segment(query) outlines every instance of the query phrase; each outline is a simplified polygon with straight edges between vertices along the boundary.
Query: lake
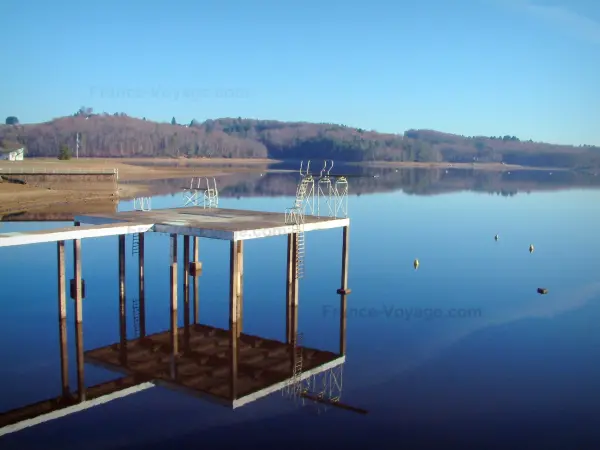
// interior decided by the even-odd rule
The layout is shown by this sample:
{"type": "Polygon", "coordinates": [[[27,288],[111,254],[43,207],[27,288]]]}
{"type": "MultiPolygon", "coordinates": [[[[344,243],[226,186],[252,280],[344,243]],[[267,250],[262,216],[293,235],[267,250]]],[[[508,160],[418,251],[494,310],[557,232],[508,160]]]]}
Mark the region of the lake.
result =
{"type": "MultiPolygon", "coordinates": [[[[367,416],[335,407],[319,408],[311,401],[302,406],[277,392],[235,410],[162,387],[156,387],[0,438],[0,448],[198,448],[227,448],[272,442],[290,449],[337,442],[368,448],[447,448],[455,443],[465,448],[599,448],[600,336],[600,295],[599,254],[600,194],[594,174],[582,179],[573,175],[538,173],[528,180],[524,174],[508,174],[439,173],[391,170],[382,172],[381,189],[350,179],[350,247],[346,361],[343,367],[343,403],[368,410],[367,416]],[[537,288],[549,289],[546,295],[537,294],[537,288]],[[551,176],[563,180],[551,185],[551,176]]],[[[57,313],[56,243],[0,248],[2,344],[0,348],[0,412],[61,395],[61,378],[57,313]]],[[[306,347],[339,351],[339,294],[342,230],[306,232],[305,275],[299,286],[299,327],[306,347]]],[[[244,245],[244,333],[281,341],[285,339],[286,237],[249,240],[244,245]]],[[[86,351],[119,342],[118,238],[82,239],[82,272],[87,287],[83,310],[84,347],[86,351]]],[[[200,239],[200,323],[216,327],[228,328],[229,242],[200,239]]],[[[156,233],[146,234],[146,328],[148,334],[169,330],[169,237],[156,233]]],[[[219,207],[281,212],[293,203],[293,183],[258,175],[225,189],[219,207]],[[257,194],[256,183],[272,181],[257,194]]],[[[137,290],[137,257],[132,255],[132,235],[126,237],[127,313],[130,317],[137,290]]],[[[72,391],[77,388],[73,301],[67,298],[69,377],[72,391]]],[[[15,222],[0,222],[1,233],[69,226],[68,222],[15,222]]],[[[114,372],[86,363],[85,384],[90,386],[120,377],[114,372]]],[[[182,193],[152,197],[152,209],[184,206],[182,193]]],[[[67,280],[72,276],[72,242],[66,242],[67,280]]],[[[134,321],[126,321],[129,339],[136,333],[134,321]]],[[[123,211],[133,209],[133,201],[124,201],[117,207],[123,211]]],[[[184,323],[183,308],[179,306],[179,327],[184,323]]]]}

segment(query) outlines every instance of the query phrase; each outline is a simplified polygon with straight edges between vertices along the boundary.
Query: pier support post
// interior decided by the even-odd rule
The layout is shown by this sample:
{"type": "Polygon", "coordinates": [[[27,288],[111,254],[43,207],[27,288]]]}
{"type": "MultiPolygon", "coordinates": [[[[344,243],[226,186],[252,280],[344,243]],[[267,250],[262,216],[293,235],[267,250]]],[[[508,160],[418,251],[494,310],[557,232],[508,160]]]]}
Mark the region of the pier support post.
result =
{"type": "Polygon", "coordinates": [[[126,303],[125,280],[125,235],[120,235],[118,238],[118,256],[119,262],[118,266],[119,274],[118,278],[119,280],[119,307],[120,351],[121,364],[126,364],[126,357],[127,353],[126,348],[127,344],[126,319],[126,303]]]}
{"type": "Polygon", "coordinates": [[[287,271],[286,294],[286,343],[290,344],[294,343],[298,322],[297,317],[298,295],[298,290],[299,284],[296,276],[297,270],[296,248],[297,242],[297,234],[293,233],[288,234],[287,245],[287,271]]]}
{"type": "Polygon", "coordinates": [[[190,271],[189,273],[190,253],[190,240],[188,235],[184,235],[183,240],[183,284],[184,318],[184,338],[186,349],[188,348],[190,336],[190,292],[189,279],[190,271]]]}
{"type": "Polygon", "coordinates": [[[178,254],[177,250],[178,238],[178,234],[171,234],[171,250],[170,273],[170,317],[171,339],[171,344],[173,359],[173,369],[174,367],[175,359],[177,356],[179,351],[178,346],[178,323],[177,316],[178,312],[177,281],[177,268],[178,254]]]}
{"type": "Polygon", "coordinates": [[[348,288],[348,273],[349,251],[349,226],[343,227],[342,252],[341,281],[341,285],[337,292],[339,294],[343,294],[347,295],[351,293],[351,289],[348,288]]]}
{"type": "Polygon", "coordinates": [[[238,286],[239,281],[238,252],[238,247],[239,241],[230,241],[230,297],[229,301],[230,305],[229,314],[230,329],[237,324],[239,318],[238,309],[239,305],[238,298],[239,287],[238,286]]]}
{"type": "Polygon", "coordinates": [[[193,251],[192,260],[189,265],[190,266],[189,271],[190,274],[194,280],[194,299],[193,322],[196,324],[201,322],[198,321],[199,309],[199,300],[200,296],[198,292],[198,286],[199,282],[198,278],[202,273],[202,263],[198,259],[198,255],[200,247],[200,238],[194,235],[194,247],[193,251]]]}
{"type": "MultiPolygon", "coordinates": [[[[81,251],[81,240],[77,239],[73,241],[74,255],[75,304],[75,318],[76,340],[77,381],[78,389],[78,401],[85,401],[86,395],[85,391],[84,374],[83,328],[82,300],[81,251]]],[[[75,226],[79,226],[78,222],[75,226]]]]}
{"type": "Polygon", "coordinates": [[[190,309],[189,274],[190,276],[189,268],[190,258],[189,239],[189,235],[183,235],[183,283],[184,317],[184,322],[185,326],[188,326],[190,322],[190,309]]]}
{"type": "MultiPolygon", "coordinates": [[[[198,292],[198,286],[199,282],[198,277],[201,275],[197,272],[194,276],[194,324],[200,323],[198,321],[200,302],[200,296],[198,292]]],[[[198,262],[198,254],[200,250],[200,237],[194,237],[194,262],[198,262]]]]}
{"type": "Polygon", "coordinates": [[[237,286],[237,336],[239,337],[243,329],[243,286],[244,268],[244,241],[237,241],[237,271],[238,275],[237,286]]]}
{"type": "Polygon", "coordinates": [[[239,272],[239,266],[238,247],[241,241],[230,241],[230,297],[229,301],[230,341],[229,349],[230,365],[230,396],[233,401],[237,395],[237,375],[238,369],[237,365],[238,359],[238,342],[239,332],[238,327],[239,311],[239,283],[240,279],[239,272]]]}
{"type": "Polygon", "coordinates": [[[58,276],[57,278],[58,286],[58,308],[59,330],[60,359],[61,363],[61,373],[62,395],[64,398],[69,394],[68,359],[67,332],[67,327],[66,320],[67,316],[66,301],[66,284],[65,261],[65,241],[57,241],[57,248],[58,276]]]}
{"type": "Polygon", "coordinates": [[[139,307],[140,329],[140,337],[146,337],[146,319],[145,296],[145,257],[144,253],[145,249],[145,233],[139,233],[139,251],[138,255],[139,269],[139,282],[138,286],[139,292],[139,307]]]}
{"type": "Polygon", "coordinates": [[[348,274],[349,252],[349,226],[345,226],[343,229],[342,256],[341,279],[341,286],[337,292],[340,296],[340,355],[346,355],[346,336],[347,314],[347,296],[351,291],[348,287],[348,274]]]}

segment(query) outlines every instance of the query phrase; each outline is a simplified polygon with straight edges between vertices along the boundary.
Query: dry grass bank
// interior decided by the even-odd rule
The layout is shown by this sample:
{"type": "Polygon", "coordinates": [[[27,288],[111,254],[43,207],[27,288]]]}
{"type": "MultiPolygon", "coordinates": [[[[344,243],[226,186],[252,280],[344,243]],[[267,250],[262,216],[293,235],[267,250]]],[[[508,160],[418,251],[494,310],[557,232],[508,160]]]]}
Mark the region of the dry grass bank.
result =
{"type": "Polygon", "coordinates": [[[55,209],[89,212],[93,204],[101,203],[109,205],[121,198],[132,198],[138,195],[152,195],[152,187],[148,184],[144,184],[143,180],[154,180],[208,176],[217,176],[229,173],[237,173],[265,171],[267,166],[275,161],[264,159],[232,159],[218,158],[189,160],[185,159],[178,160],[157,158],[147,159],[140,158],[122,159],[75,159],[67,161],[59,161],[55,159],[36,158],[18,162],[0,161],[0,169],[17,169],[57,170],[74,169],[81,170],[118,169],[119,180],[118,191],[114,191],[116,186],[105,177],[89,177],[84,180],[73,177],[43,177],[12,175],[12,179],[24,180],[28,184],[18,184],[0,180],[0,215],[23,211],[49,211],[55,209]],[[134,180],[137,184],[123,184],[134,180]],[[153,164],[148,166],[138,164],[153,164]],[[154,164],[169,164],[160,166],[154,164]]]}

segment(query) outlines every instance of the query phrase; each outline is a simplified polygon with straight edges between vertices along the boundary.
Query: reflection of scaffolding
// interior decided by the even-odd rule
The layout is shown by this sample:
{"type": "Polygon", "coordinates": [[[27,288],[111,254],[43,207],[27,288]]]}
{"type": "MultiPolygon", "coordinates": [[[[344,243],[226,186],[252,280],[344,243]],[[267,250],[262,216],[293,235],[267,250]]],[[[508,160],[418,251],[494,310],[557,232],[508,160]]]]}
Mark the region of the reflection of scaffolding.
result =
{"type": "Polygon", "coordinates": [[[294,401],[299,406],[311,405],[316,408],[312,411],[318,413],[325,412],[330,406],[337,407],[362,414],[366,414],[365,410],[341,403],[341,398],[343,386],[343,364],[331,368],[302,379],[302,350],[301,343],[302,335],[299,333],[294,342],[294,353],[295,361],[292,376],[282,390],[283,396],[294,401]]]}
{"type": "Polygon", "coordinates": [[[218,190],[216,180],[217,179],[213,178],[213,184],[211,187],[209,178],[205,177],[200,177],[196,179],[192,177],[189,188],[184,188],[184,207],[189,205],[194,206],[199,206],[200,201],[200,197],[202,197],[202,203],[204,208],[214,208],[218,207],[218,190]],[[203,179],[205,182],[205,186],[203,186],[203,179]]]}
{"type": "Polygon", "coordinates": [[[319,413],[326,411],[331,406],[340,406],[343,384],[343,364],[340,365],[333,367],[325,371],[312,375],[304,380],[303,379],[301,396],[303,405],[309,402],[313,404],[316,408],[316,412],[319,413]]]}

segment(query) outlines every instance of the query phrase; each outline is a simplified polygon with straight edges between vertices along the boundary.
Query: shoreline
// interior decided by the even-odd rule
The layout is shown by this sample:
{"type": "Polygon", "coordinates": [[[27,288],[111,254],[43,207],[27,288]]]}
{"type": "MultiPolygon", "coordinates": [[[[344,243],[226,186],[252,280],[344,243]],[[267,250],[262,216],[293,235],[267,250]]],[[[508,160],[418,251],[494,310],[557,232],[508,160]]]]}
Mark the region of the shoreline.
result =
{"type": "MultiPolygon", "coordinates": [[[[269,172],[268,166],[282,161],[266,159],[208,158],[191,159],[153,158],[83,158],[66,161],[62,161],[52,158],[33,158],[22,161],[0,161],[0,169],[15,168],[52,170],[57,169],[118,169],[119,179],[116,192],[114,182],[105,180],[69,181],[59,177],[54,181],[36,181],[35,176],[12,175],[12,178],[25,179],[28,184],[18,184],[0,180],[0,216],[25,212],[32,213],[73,211],[80,213],[92,213],[98,209],[114,208],[120,200],[130,200],[138,196],[150,196],[159,194],[149,181],[154,181],[180,178],[211,177],[248,173],[269,172]]],[[[496,163],[436,163],[372,161],[374,162],[345,163],[361,167],[397,169],[406,168],[418,168],[438,170],[457,169],[503,172],[529,170],[544,171],[568,171],[572,169],[531,167],[496,163]]],[[[276,169],[272,172],[282,172],[276,169]]]]}
{"type": "Polygon", "coordinates": [[[402,162],[374,161],[372,162],[361,162],[352,164],[362,167],[383,168],[414,168],[435,169],[439,170],[453,168],[451,169],[502,171],[520,170],[543,171],[569,171],[574,169],[567,168],[545,167],[538,167],[517,165],[497,163],[460,163],[438,162],[402,162]]]}
{"type": "Polygon", "coordinates": [[[40,181],[38,176],[12,174],[10,178],[24,181],[28,184],[21,184],[0,180],[0,216],[25,212],[59,211],[73,211],[91,213],[98,207],[109,208],[111,204],[117,204],[119,200],[129,200],[139,196],[150,196],[154,194],[152,184],[143,182],[180,178],[213,177],[231,174],[266,172],[268,166],[279,161],[260,159],[253,160],[217,158],[209,160],[195,160],[191,163],[187,160],[176,160],[161,158],[82,158],[68,161],[46,158],[34,158],[23,161],[0,161],[0,169],[46,169],[50,171],[57,169],[97,169],[117,169],[119,179],[117,192],[113,181],[102,180],[94,181],[70,181],[59,177],[51,181],[40,181]]]}

